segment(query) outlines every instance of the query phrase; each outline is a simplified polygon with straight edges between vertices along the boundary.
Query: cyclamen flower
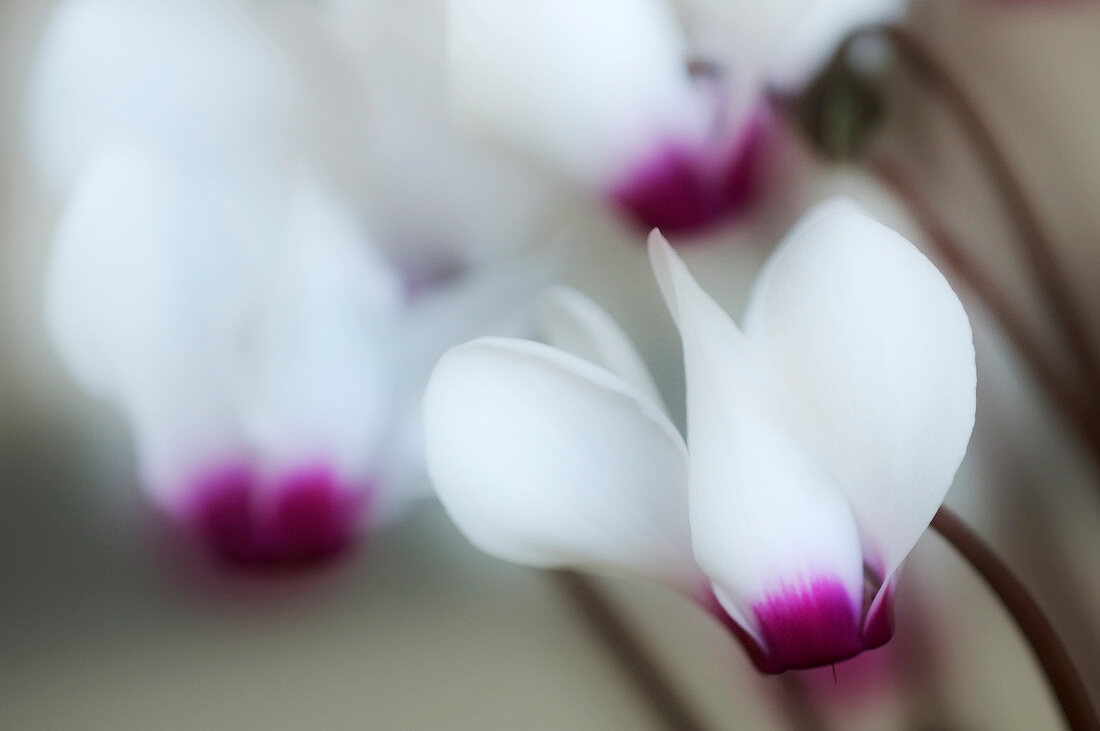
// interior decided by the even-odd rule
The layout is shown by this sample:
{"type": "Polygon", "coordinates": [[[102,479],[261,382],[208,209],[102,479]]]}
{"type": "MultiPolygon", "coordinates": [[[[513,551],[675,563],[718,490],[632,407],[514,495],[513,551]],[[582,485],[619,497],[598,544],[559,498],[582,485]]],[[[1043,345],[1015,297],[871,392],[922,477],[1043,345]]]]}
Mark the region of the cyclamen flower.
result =
{"type": "Polygon", "coordinates": [[[242,240],[218,188],[158,155],[134,146],[111,146],[97,155],[78,182],[62,218],[47,276],[47,313],[50,332],[64,361],[88,391],[120,406],[132,426],[141,480],[156,505],[223,558],[238,564],[271,565],[319,561],[340,554],[365,530],[394,519],[422,491],[419,418],[416,409],[431,365],[449,343],[507,325],[498,312],[516,310],[531,282],[520,270],[484,271],[409,298],[400,275],[377,252],[353,216],[319,184],[304,178],[293,184],[276,239],[261,242],[242,240]]]}
{"type": "Polygon", "coordinates": [[[213,174],[218,183],[247,191],[250,209],[280,210],[285,204],[285,178],[305,169],[357,210],[368,214],[376,243],[410,269],[453,267],[510,254],[527,246],[545,214],[550,191],[529,166],[505,160],[447,125],[444,59],[444,0],[409,0],[398,3],[329,2],[260,4],[217,0],[65,0],[52,12],[28,79],[28,151],[38,174],[55,192],[65,194],[104,143],[132,142],[213,174]]]}
{"type": "Polygon", "coordinates": [[[758,198],[771,119],[761,93],[774,70],[787,84],[807,76],[850,25],[898,9],[900,0],[783,0],[768,3],[695,0],[683,4],[683,20],[666,0],[555,0],[449,0],[449,55],[452,103],[457,120],[468,130],[516,149],[597,195],[641,225],[676,233],[699,231],[746,212],[758,198]]]}
{"type": "Polygon", "coordinates": [[[499,257],[530,241],[543,241],[556,227],[547,217],[551,195],[547,177],[521,161],[511,160],[458,130],[448,117],[446,55],[446,0],[403,0],[399,1],[326,0],[306,9],[354,73],[356,84],[350,91],[364,95],[368,106],[368,124],[357,129],[356,147],[361,149],[373,173],[363,194],[380,236],[406,260],[448,243],[462,242],[462,249],[476,259],[499,257]],[[542,235],[531,233],[542,227],[542,235]]]}
{"type": "Polygon", "coordinates": [[[742,332],[696,282],[659,233],[650,234],[650,255],[658,282],[683,339],[687,390],[687,446],[669,420],[639,355],[608,315],[578,293],[560,289],[547,297],[545,314],[550,345],[516,339],[482,338],[450,350],[433,371],[424,403],[428,471],[448,513],[476,547],[501,558],[528,565],[618,572],[663,582],[709,608],[737,635],[760,670],[770,673],[834,663],[885,643],[892,634],[892,597],[899,567],[936,512],[964,455],[975,417],[975,366],[971,330],[964,310],[942,275],[905,239],[845,202],[831,202],[812,212],[775,253],[755,286],[742,332]]]}
{"type": "MultiPolygon", "coordinates": [[[[335,64],[311,15],[287,17],[238,4],[199,0],[67,0],[52,17],[30,79],[30,153],[40,177],[66,199],[45,283],[48,327],[64,363],[88,391],[122,408],[132,428],[141,483],[160,510],[230,562],[265,566],[318,561],[337,556],[365,531],[389,522],[425,490],[418,405],[431,367],[447,346],[486,332],[512,332],[545,262],[513,265],[481,263],[464,230],[452,240],[430,242],[401,259],[393,253],[402,215],[393,212],[383,225],[356,207],[350,178],[367,177],[383,188],[387,177],[341,135],[325,103],[347,98],[340,115],[360,121],[344,75],[321,73],[335,64]]],[[[439,230],[440,209],[430,197],[400,208],[390,195],[391,208],[415,216],[407,228],[439,230]]],[[[365,123],[354,132],[357,142],[379,136],[365,123]]],[[[487,233],[492,223],[484,217],[475,229],[487,233]]]]}

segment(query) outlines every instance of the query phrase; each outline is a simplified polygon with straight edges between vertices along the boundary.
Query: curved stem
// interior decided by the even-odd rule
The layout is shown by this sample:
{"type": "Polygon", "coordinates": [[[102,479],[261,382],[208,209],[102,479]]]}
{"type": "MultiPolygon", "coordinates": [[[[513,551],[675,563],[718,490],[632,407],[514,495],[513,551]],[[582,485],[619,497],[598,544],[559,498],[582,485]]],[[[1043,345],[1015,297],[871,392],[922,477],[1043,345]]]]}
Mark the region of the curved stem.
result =
{"type": "Polygon", "coordinates": [[[1055,247],[1041,224],[1036,208],[993,131],[974,101],[953,75],[916,36],[900,27],[888,25],[871,25],[854,30],[841,44],[839,53],[846,54],[853,44],[865,37],[884,37],[917,79],[939,95],[970,140],[973,148],[982,160],[1019,235],[1022,252],[1030,264],[1030,271],[1051,312],[1063,331],[1067,345],[1077,361],[1094,406],[1100,403],[1100,357],[1092,340],[1086,314],[1073,293],[1073,289],[1056,261],[1055,247]]]}
{"type": "Polygon", "coordinates": [[[646,651],[641,640],[592,579],[572,571],[554,570],[549,573],[556,585],[603,642],[606,648],[616,659],[661,720],[670,730],[701,731],[707,727],[693,712],[689,704],[679,693],[672,682],[663,675],[656,662],[646,651]]]}
{"type": "Polygon", "coordinates": [[[1062,411],[1087,447],[1096,467],[1100,471],[1100,425],[1072,385],[1068,383],[1031,332],[1012,300],[1007,298],[980,266],[955,239],[920,192],[896,164],[881,156],[871,156],[867,162],[868,169],[904,203],[924,231],[929,244],[993,316],[1017,350],[1026,367],[1054,405],[1062,411]]]}
{"type": "Polygon", "coordinates": [[[1098,731],[1100,722],[1090,702],[1087,692],[1055,630],[1025,586],[976,533],[957,514],[942,506],[930,525],[961,554],[982,577],[1014,619],[1030,646],[1043,671],[1050,686],[1056,697],[1069,728],[1075,731],[1098,731]]]}

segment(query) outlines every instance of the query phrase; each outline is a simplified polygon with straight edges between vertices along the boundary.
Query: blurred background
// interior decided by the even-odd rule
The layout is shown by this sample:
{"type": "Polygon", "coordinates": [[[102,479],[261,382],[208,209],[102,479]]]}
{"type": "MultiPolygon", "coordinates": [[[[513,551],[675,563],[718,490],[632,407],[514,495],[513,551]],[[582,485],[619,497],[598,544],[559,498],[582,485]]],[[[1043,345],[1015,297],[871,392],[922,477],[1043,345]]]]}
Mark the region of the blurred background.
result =
{"type": "MultiPolygon", "coordinates": [[[[27,108],[32,70],[54,3],[0,4],[0,169],[2,173],[0,436],[0,727],[16,729],[261,728],[662,728],[645,699],[547,575],[492,559],[471,547],[432,500],[412,502],[395,521],[375,527],[361,546],[318,568],[270,571],[230,570],[176,545],[180,540],[145,499],[125,416],[77,386],[49,341],[43,311],[49,256],[62,202],[44,191],[28,143],[27,108]]],[[[674,684],[713,728],[1020,729],[1058,728],[1061,717],[1025,644],[991,594],[938,536],[929,532],[909,559],[899,592],[896,640],[885,648],[826,671],[774,678],[757,675],[741,650],[705,614],[665,590],[622,580],[599,579],[674,684]]],[[[438,271],[476,267],[503,252],[527,265],[549,245],[550,259],[535,259],[540,278],[571,284],[596,299],[625,327],[650,365],[677,421],[683,418],[679,344],[648,270],[638,229],[552,176],[533,177],[555,204],[528,216],[515,185],[503,184],[442,213],[435,201],[463,190],[463,158],[422,143],[365,131],[374,155],[359,171],[353,96],[309,81],[312,110],[347,123],[323,133],[335,171],[355,193],[389,260],[416,274],[413,258],[438,271]],[[484,239],[481,249],[437,247],[431,223],[484,239]],[[433,202],[423,210],[400,196],[406,188],[433,202]]],[[[940,55],[987,113],[1058,246],[1057,254],[1088,311],[1093,339],[1100,340],[1100,90],[1100,7],[1095,3],[1001,3],[964,0],[924,0],[909,7],[904,22],[940,55]]],[[[1096,704],[1100,698],[1100,480],[1074,435],[1037,389],[988,313],[956,282],[974,325],[979,364],[978,418],[968,455],[948,499],[1024,577],[1063,636],[1096,704]]],[[[948,115],[901,72],[890,74],[890,113],[872,143],[902,164],[942,218],[1027,314],[1054,353],[1058,334],[1042,313],[989,180],[948,115]]],[[[848,192],[920,244],[923,235],[902,205],[855,166],[825,166],[789,128],[777,156],[784,194],[768,198],[754,216],[721,228],[681,251],[703,286],[736,314],[763,259],[808,204],[834,192],[848,192]]],[[[370,31],[397,44],[403,30],[442,54],[443,2],[419,0],[386,15],[398,30],[370,31]],[[413,6],[435,19],[422,26],[413,6]]],[[[387,77],[400,93],[404,60],[337,43],[367,80],[387,77]]],[[[274,1],[240,5],[286,32],[326,3],[274,1]]],[[[354,38],[361,18],[386,3],[335,3],[333,27],[354,38]]],[[[443,125],[443,105],[424,104],[425,129],[443,125]]],[[[396,113],[387,130],[416,132],[396,113]]],[[[368,98],[376,110],[389,96],[368,98]]]]}

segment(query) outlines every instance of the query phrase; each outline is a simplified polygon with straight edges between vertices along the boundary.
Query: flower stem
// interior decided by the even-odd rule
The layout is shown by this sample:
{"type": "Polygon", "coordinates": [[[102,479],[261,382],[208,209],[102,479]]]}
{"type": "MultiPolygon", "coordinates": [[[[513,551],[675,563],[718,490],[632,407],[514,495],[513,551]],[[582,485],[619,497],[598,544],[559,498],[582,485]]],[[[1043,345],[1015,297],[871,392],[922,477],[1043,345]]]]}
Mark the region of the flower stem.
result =
{"type": "Polygon", "coordinates": [[[1018,234],[1022,253],[1030,265],[1030,271],[1051,313],[1058,323],[1070,351],[1076,359],[1093,406],[1100,406],[1100,357],[1090,335],[1087,315],[1075,296],[1071,285],[1057,262],[1053,242],[1044,229],[1034,204],[988,122],[973,99],[947,68],[919,38],[903,28],[890,25],[870,25],[854,30],[842,43],[838,53],[845,54],[859,39],[877,37],[887,40],[899,59],[912,73],[915,79],[940,97],[969,139],[972,147],[982,161],[1018,234]]]}
{"type": "Polygon", "coordinates": [[[572,571],[553,570],[550,575],[557,587],[571,602],[578,613],[600,638],[608,651],[618,662],[625,673],[636,686],[663,724],[671,730],[700,731],[708,727],[693,712],[688,702],[682,697],[672,681],[663,674],[654,658],[647,652],[641,640],[592,579],[572,571]]]}
{"type": "Polygon", "coordinates": [[[941,507],[930,525],[965,558],[982,577],[1011,615],[1030,646],[1043,671],[1050,686],[1056,697],[1069,728],[1075,731],[1100,731],[1100,723],[1091,704],[1086,690],[1054,628],[1028,590],[1006,564],[997,557],[986,543],[957,515],[945,507],[941,507]]]}

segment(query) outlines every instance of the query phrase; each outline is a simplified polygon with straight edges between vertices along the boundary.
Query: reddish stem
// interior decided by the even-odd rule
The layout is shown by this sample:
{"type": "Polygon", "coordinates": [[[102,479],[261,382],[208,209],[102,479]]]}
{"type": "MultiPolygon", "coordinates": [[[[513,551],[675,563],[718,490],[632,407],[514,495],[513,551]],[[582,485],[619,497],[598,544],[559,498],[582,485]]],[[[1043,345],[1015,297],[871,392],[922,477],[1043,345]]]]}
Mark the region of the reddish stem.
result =
{"type": "Polygon", "coordinates": [[[1011,615],[1030,647],[1056,697],[1069,728],[1075,731],[1100,731],[1100,723],[1083,684],[1062,641],[1030,592],[1012,571],[960,517],[945,507],[941,507],[930,525],[961,554],[981,576],[1011,615]]]}
{"type": "Polygon", "coordinates": [[[682,697],[672,681],[662,673],[657,663],[644,648],[644,644],[592,579],[572,571],[556,570],[550,572],[551,578],[581,616],[591,627],[639,690],[663,724],[670,729],[689,731],[701,731],[707,727],[693,712],[688,702],[682,697]]]}

